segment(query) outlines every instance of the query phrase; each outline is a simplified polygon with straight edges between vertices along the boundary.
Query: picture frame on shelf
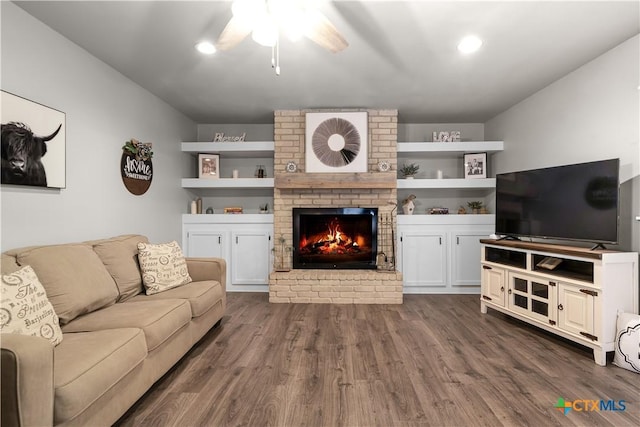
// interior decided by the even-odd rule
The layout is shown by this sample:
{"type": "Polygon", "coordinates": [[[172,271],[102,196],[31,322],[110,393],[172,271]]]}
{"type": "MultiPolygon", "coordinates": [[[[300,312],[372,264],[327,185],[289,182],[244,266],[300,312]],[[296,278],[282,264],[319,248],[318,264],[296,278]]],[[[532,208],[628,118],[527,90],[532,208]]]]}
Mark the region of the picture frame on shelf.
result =
{"type": "Polygon", "coordinates": [[[487,177],[487,152],[483,153],[469,153],[464,155],[464,161],[463,166],[465,179],[479,179],[487,177]]]}
{"type": "Polygon", "coordinates": [[[209,154],[199,154],[198,159],[198,163],[199,179],[216,179],[220,177],[219,155],[209,154]]]}

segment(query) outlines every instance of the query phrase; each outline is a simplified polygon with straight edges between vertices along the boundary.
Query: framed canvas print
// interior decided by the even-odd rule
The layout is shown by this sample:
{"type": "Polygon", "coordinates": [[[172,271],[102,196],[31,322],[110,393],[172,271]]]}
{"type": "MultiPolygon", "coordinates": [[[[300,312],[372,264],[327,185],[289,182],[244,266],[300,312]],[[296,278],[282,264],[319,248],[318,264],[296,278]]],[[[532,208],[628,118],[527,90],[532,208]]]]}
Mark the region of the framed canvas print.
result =
{"type": "Polygon", "coordinates": [[[350,172],[367,172],[368,162],[368,116],[366,112],[337,112],[333,113],[306,113],[305,153],[305,172],[333,173],[350,172]]]}
{"type": "Polygon", "coordinates": [[[475,179],[480,178],[487,178],[487,153],[478,153],[476,154],[464,154],[464,174],[465,178],[475,179]]]}
{"type": "Polygon", "coordinates": [[[199,172],[199,179],[214,179],[219,178],[219,155],[207,154],[199,154],[199,160],[198,164],[199,172]]]}
{"type": "Polygon", "coordinates": [[[0,91],[0,113],[2,154],[1,165],[1,184],[33,186],[62,189],[66,187],[66,117],[64,113],[5,91],[0,91]]]}

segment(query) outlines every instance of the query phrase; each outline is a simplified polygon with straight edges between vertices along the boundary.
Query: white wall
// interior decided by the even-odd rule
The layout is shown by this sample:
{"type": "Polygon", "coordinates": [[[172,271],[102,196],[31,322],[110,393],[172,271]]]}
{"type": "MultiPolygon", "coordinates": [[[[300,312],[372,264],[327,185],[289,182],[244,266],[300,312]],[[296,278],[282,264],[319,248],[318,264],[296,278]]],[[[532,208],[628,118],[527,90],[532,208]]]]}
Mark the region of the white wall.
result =
{"type": "Polygon", "coordinates": [[[638,89],[640,72],[640,34],[632,38],[583,66],[485,123],[485,139],[502,139],[505,143],[505,151],[494,156],[494,169],[497,173],[620,157],[621,165],[620,177],[621,186],[620,249],[640,251],[640,223],[634,219],[640,212],[640,93],[638,89]]]}
{"type": "Polygon", "coordinates": [[[19,246],[65,242],[99,238],[128,233],[143,233],[153,241],[181,240],[181,213],[187,213],[189,194],[180,187],[180,178],[191,174],[190,157],[180,152],[180,142],[195,139],[196,124],[151,94],[11,3],[3,1],[1,5],[1,88],[66,113],[67,138],[66,145],[66,189],[59,190],[9,186],[2,186],[1,213],[1,244],[3,250],[19,246]],[[131,138],[153,143],[153,182],[145,195],[135,196],[127,191],[122,182],[119,169],[122,145],[131,138]]]}

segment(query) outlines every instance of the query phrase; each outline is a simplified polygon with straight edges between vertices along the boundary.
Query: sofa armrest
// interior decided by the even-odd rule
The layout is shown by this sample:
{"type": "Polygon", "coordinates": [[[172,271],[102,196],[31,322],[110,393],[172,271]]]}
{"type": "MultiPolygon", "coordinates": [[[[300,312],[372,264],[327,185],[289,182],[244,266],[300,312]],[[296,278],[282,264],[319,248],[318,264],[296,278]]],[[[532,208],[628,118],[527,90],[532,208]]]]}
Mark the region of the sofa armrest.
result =
{"type": "Polygon", "coordinates": [[[221,258],[199,258],[187,257],[186,260],[189,274],[194,281],[215,280],[219,281],[224,291],[226,292],[226,261],[221,258]]]}
{"type": "Polygon", "coordinates": [[[54,347],[48,340],[38,337],[14,334],[1,334],[1,343],[0,362],[2,367],[0,388],[1,398],[1,426],[53,426],[54,384],[54,347]]]}

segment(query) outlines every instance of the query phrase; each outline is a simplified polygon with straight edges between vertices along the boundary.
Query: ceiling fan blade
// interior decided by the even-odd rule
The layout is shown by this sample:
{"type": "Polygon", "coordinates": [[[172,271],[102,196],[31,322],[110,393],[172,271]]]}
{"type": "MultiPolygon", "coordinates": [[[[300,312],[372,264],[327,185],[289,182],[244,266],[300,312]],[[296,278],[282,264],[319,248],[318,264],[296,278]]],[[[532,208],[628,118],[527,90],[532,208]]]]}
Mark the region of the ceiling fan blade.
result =
{"type": "Polygon", "coordinates": [[[314,42],[334,53],[344,50],[349,44],[330,21],[323,14],[318,11],[313,11],[308,17],[309,28],[305,31],[305,35],[314,42]]]}
{"type": "Polygon", "coordinates": [[[216,49],[223,51],[228,50],[234,47],[238,44],[251,32],[251,28],[244,24],[233,16],[222,31],[216,42],[216,49]]]}

